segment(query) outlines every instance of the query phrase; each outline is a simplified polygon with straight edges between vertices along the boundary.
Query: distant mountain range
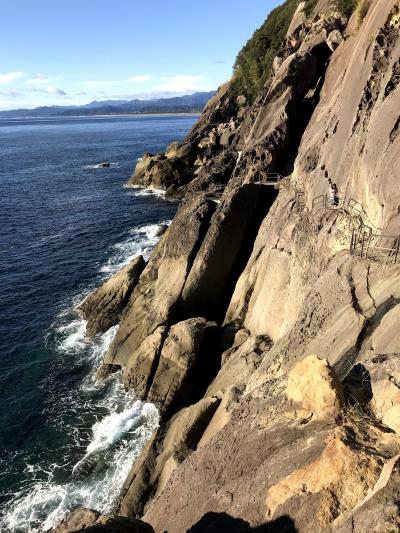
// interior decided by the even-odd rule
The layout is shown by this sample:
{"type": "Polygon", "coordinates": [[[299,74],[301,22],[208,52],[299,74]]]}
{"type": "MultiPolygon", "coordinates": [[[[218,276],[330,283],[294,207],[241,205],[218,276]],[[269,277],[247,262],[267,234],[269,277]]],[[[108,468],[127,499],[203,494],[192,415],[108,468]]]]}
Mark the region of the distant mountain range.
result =
{"type": "Polygon", "coordinates": [[[136,99],[132,100],[116,100],[96,101],[80,106],[47,106],[37,107],[33,109],[22,109],[3,111],[0,112],[0,118],[26,118],[42,117],[103,115],[135,113],[141,114],[158,113],[172,113],[201,112],[208,101],[215,94],[215,90],[208,92],[198,92],[190,95],[186,95],[178,97],[143,100],[136,99]]]}

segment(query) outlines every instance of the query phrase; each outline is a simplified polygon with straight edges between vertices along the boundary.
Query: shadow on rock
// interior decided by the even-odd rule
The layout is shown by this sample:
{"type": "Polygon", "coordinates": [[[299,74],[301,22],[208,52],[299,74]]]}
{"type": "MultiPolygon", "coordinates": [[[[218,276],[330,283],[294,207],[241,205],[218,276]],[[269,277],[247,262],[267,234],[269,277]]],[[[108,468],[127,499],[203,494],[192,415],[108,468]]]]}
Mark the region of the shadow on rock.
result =
{"type": "Polygon", "coordinates": [[[235,533],[298,533],[294,522],[289,516],[284,516],[277,519],[254,528],[251,527],[248,522],[241,519],[231,517],[231,516],[225,513],[215,513],[211,512],[206,514],[194,525],[189,529],[187,533],[220,533],[224,532],[235,533]]]}

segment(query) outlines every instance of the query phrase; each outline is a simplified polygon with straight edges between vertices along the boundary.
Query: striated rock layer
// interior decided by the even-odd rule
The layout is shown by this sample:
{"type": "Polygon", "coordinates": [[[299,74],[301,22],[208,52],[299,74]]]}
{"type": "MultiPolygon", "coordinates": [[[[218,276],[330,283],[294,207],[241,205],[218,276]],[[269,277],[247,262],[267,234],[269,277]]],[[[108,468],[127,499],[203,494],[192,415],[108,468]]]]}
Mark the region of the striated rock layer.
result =
{"type": "MultiPolygon", "coordinates": [[[[160,426],[133,466],[114,510],[120,516],[142,518],[158,533],[273,531],[399,531],[400,378],[398,374],[400,301],[400,188],[399,84],[400,44],[400,6],[397,0],[361,1],[349,21],[332,0],[319,0],[312,10],[307,2],[300,3],[272,69],[272,75],[253,104],[232,92],[233,80],[221,87],[183,144],[172,144],[163,156],[145,156],[130,183],[134,185],[160,187],[185,196],[176,217],[160,241],[124,303],[117,310],[119,329],[103,363],[108,370],[122,369],[123,383],[141,398],[156,403],[163,418],[160,426]],[[329,178],[338,185],[338,205],[328,204],[329,178]]],[[[117,295],[123,283],[124,273],[112,284],[117,295]]],[[[106,307],[100,304],[97,309],[99,323],[106,307]]]]}

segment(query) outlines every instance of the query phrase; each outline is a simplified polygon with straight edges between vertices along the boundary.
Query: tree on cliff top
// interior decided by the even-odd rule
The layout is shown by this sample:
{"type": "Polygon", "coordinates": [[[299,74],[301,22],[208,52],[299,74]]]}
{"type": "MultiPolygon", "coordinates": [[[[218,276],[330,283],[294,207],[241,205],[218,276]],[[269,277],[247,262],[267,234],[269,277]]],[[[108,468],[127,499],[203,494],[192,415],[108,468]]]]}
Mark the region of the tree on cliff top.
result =
{"type": "MultiPolygon", "coordinates": [[[[243,94],[252,102],[260,91],[270,75],[273,61],[281,47],[295,11],[299,3],[299,0],[286,0],[282,5],[272,10],[263,25],[257,30],[238,54],[234,67],[235,79],[232,87],[235,94],[243,94]]],[[[316,3],[315,0],[307,0],[306,9],[309,13],[316,3]]]]}

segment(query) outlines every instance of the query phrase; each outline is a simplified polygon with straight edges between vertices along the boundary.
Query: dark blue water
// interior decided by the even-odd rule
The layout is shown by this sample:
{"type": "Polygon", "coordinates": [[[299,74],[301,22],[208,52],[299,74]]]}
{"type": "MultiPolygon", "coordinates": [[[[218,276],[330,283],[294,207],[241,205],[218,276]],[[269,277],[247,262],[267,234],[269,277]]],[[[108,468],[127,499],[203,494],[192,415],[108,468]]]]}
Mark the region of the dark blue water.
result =
{"type": "Polygon", "coordinates": [[[0,121],[0,353],[2,370],[0,376],[0,531],[38,531],[49,527],[68,510],[79,505],[88,505],[106,511],[110,508],[131,463],[157,424],[157,414],[152,406],[142,404],[123,391],[117,376],[100,385],[92,383],[92,372],[115,334],[112,330],[90,342],[84,336],[84,324],[73,308],[90,290],[139,253],[149,254],[156,241],[157,225],[172,218],[178,206],[159,195],[122,187],[143,151],[162,151],[171,141],[183,138],[197,117],[191,116],[141,116],[106,118],[76,118],[44,120],[0,121]],[[110,169],[97,169],[92,166],[104,159],[112,162],[110,169]]]}

